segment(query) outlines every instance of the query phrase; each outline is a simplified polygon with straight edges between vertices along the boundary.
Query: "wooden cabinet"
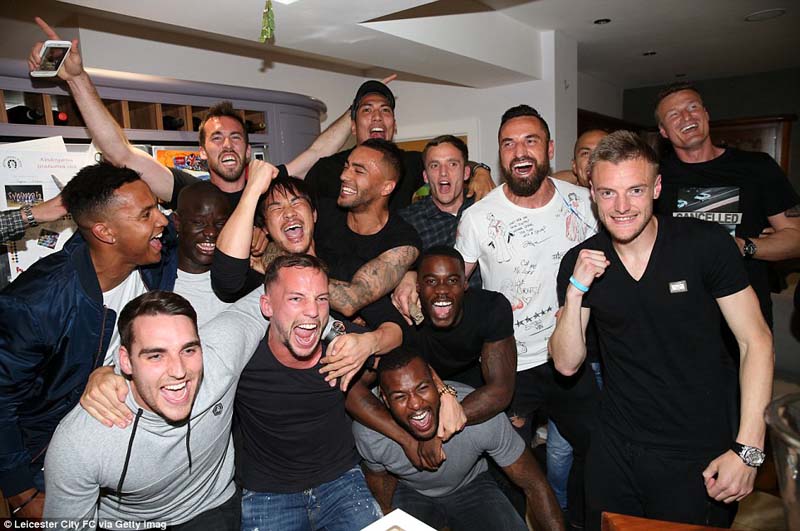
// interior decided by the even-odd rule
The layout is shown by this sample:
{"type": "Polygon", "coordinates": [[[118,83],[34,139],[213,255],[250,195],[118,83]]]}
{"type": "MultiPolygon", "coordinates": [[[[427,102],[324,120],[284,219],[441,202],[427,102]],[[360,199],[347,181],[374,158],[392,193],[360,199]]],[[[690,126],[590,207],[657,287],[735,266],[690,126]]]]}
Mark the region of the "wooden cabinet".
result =
{"type": "MultiPolygon", "coordinates": [[[[222,100],[230,100],[251,127],[250,143],[267,145],[269,159],[276,163],[287,162],[306,148],[320,132],[320,116],[327,110],[323,102],[306,96],[285,92],[170,79],[161,77],[93,69],[87,69],[107,107],[133,143],[168,145],[195,145],[198,139],[196,128],[208,107],[222,100]],[[168,128],[177,124],[173,131],[168,128]]],[[[68,141],[88,141],[90,137],[79,113],[63,83],[56,78],[35,80],[29,77],[26,64],[22,61],[2,60],[0,64],[0,140],[11,141],[61,135],[68,141]],[[33,123],[11,123],[6,109],[22,104],[39,111],[42,117],[33,123]],[[64,125],[57,125],[58,113],[64,113],[66,119],[64,125]]]]}

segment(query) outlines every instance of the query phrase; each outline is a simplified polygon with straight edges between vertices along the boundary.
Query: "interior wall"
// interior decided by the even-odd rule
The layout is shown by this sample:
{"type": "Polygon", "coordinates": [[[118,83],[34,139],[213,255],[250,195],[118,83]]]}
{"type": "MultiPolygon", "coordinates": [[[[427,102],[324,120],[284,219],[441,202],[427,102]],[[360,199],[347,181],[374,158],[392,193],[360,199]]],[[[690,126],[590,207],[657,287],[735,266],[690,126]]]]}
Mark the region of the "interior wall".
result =
{"type": "Polygon", "coordinates": [[[623,119],[623,89],[605,81],[599,79],[588,74],[579,72],[577,92],[578,108],[620,119],[623,119]]]}
{"type": "MultiPolygon", "coordinates": [[[[242,54],[235,46],[198,45],[198,37],[185,39],[188,44],[177,44],[181,39],[160,39],[156,31],[150,30],[150,34],[134,31],[115,22],[99,23],[90,19],[87,24],[82,17],[79,32],[81,51],[86,65],[97,68],[162,76],[190,80],[295,92],[317,98],[327,104],[328,112],[323,118],[323,127],[328,125],[350,106],[355,91],[364,77],[273,60],[267,48],[262,56],[257,50],[242,54]]],[[[559,145],[567,146],[564,156],[568,156],[574,137],[561,140],[561,136],[570,134],[568,128],[559,127],[555,119],[556,113],[554,87],[556,42],[554,32],[543,32],[540,36],[543,79],[487,89],[479,89],[417,82],[395,81],[390,85],[397,97],[398,139],[405,140],[446,133],[467,134],[471,159],[490,164],[496,181],[500,179],[497,163],[497,129],[500,117],[507,108],[522,103],[536,107],[550,124],[556,144],[556,156],[560,156],[559,145]]],[[[14,16],[12,20],[1,19],[4,29],[12,25],[14,46],[0,50],[0,57],[24,58],[34,41],[41,38],[41,32],[29,17],[14,16]]],[[[64,22],[64,16],[51,15],[55,26],[64,22]]],[[[48,1],[31,0],[39,5],[48,1]]],[[[20,8],[33,10],[27,5],[20,8]]]]}
{"type": "MultiPolygon", "coordinates": [[[[701,93],[712,120],[787,114],[794,114],[800,116],[800,68],[796,68],[743,76],[697,81],[693,83],[701,93]]],[[[655,126],[653,111],[656,96],[663,86],[628,89],[624,93],[624,119],[635,122],[655,126]]],[[[800,122],[795,121],[792,128],[791,139],[789,177],[796,189],[800,191],[800,122]]]]}

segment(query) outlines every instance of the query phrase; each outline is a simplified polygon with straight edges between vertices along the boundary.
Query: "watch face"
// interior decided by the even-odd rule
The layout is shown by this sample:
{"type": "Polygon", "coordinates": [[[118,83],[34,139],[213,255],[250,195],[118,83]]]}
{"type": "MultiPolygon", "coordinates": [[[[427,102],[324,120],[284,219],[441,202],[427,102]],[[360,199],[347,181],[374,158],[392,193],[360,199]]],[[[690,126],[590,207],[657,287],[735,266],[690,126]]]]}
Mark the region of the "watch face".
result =
{"type": "Polygon", "coordinates": [[[755,244],[752,242],[748,241],[744,246],[743,251],[744,249],[744,255],[747,256],[753,256],[756,252],[757,249],[755,244]]]}
{"type": "Polygon", "coordinates": [[[742,454],[742,458],[748,465],[757,467],[764,463],[765,456],[764,452],[757,448],[751,447],[744,447],[742,454]]]}

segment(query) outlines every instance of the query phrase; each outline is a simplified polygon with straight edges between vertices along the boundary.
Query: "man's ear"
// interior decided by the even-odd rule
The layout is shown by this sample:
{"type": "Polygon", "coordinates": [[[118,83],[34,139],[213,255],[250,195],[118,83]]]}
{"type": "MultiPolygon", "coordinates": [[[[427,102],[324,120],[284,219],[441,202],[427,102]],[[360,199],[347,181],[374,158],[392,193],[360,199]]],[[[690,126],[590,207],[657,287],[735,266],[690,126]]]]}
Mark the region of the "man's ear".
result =
{"type": "Polygon", "coordinates": [[[180,217],[177,211],[173,211],[172,218],[175,229],[178,232],[180,232],[180,217]]]}
{"type": "Polygon", "coordinates": [[[397,184],[397,182],[393,180],[387,179],[382,186],[381,195],[389,197],[394,190],[397,184]]]}
{"type": "Polygon", "coordinates": [[[91,227],[91,232],[93,236],[102,242],[111,245],[116,242],[116,236],[114,231],[107,223],[103,222],[94,222],[91,227]]]}
{"type": "Polygon", "coordinates": [[[552,160],[554,156],[554,140],[551,139],[548,144],[548,159],[552,160]]]}
{"type": "Polygon", "coordinates": [[[130,359],[130,355],[128,351],[125,346],[119,346],[119,360],[120,368],[125,375],[130,376],[132,375],[132,367],[130,359]]]}
{"type": "Polygon", "coordinates": [[[427,175],[427,170],[424,170],[423,173],[423,177],[424,183],[428,184],[429,182],[428,173],[427,175]]]}
{"type": "Polygon", "coordinates": [[[575,175],[577,178],[578,174],[578,170],[576,162],[574,158],[573,157],[571,164],[571,170],[574,176],[575,175]]]}
{"type": "Polygon", "coordinates": [[[654,188],[653,199],[658,199],[660,195],[662,188],[662,182],[661,175],[659,174],[655,177],[654,188]]]}
{"type": "Polygon", "coordinates": [[[469,180],[472,175],[472,168],[468,165],[470,164],[465,164],[464,167],[464,180],[465,182],[469,180]]]}
{"type": "Polygon", "coordinates": [[[658,127],[660,135],[665,139],[668,139],[668,136],[666,131],[660,123],[658,127]]]}
{"type": "Polygon", "coordinates": [[[266,318],[270,319],[273,314],[273,309],[271,303],[269,294],[266,293],[260,297],[260,306],[262,313],[266,318]]]}
{"type": "Polygon", "coordinates": [[[202,160],[207,160],[208,158],[207,153],[203,146],[200,146],[199,149],[199,153],[202,160]]]}

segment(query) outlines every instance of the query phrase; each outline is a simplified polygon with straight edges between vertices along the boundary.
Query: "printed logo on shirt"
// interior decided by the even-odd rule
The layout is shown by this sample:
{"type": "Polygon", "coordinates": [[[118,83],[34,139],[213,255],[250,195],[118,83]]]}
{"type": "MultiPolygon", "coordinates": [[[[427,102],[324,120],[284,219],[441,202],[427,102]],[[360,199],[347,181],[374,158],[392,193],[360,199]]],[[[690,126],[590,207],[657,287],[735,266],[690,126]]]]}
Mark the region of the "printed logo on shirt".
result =
{"type": "Polygon", "coordinates": [[[739,209],[739,202],[740,192],[739,187],[733,186],[725,187],[690,187],[678,189],[676,210],[673,214],[674,217],[691,217],[718,223],[726,227],[730,234],[734,235],[736,226],[742,223],[742,215],[739,209]]]}
{"type": "Polygon", "coordinates": [[[687,283],[684,279],[680,281],[670,282],[669,285],[669,290],[671,294],[680,293],[684,293],[688,291],[687,283]]]}
{"type": "Polygon", "coordinates": [[[223,411],[223,405],[220,403],[218,403],[213,407],[212,412],[214,416],[219,416],[223,411]]]}

